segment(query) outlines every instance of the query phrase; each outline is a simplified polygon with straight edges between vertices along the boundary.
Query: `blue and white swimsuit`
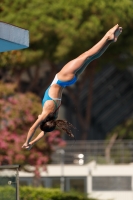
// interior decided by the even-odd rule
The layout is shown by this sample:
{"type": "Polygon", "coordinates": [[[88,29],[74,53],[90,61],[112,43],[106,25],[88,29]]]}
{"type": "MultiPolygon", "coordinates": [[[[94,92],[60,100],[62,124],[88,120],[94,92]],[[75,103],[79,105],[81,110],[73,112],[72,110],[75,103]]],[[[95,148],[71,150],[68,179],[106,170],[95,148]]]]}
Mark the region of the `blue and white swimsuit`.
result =
{"type": "Polygon", "coordinates": [[[48,100],[53,100],[56,106],[57,109],[57,105],[56,100],[60,100],[61,102],[61,99],[57,98],[51,98],[49,95],[49,91],[50,87],[54,84],[58,84],[59,86],[64,87],[69,86],[75,83],[77,79],[77,78],[75,75],[74,78],[72,80],[66,81],[62,81],[58,79],[57,74],[56,75],[53,81],[46,91],[45,92],[44,96],[42,100],[42,106],[44,106],[44,103],[48,100]]]}

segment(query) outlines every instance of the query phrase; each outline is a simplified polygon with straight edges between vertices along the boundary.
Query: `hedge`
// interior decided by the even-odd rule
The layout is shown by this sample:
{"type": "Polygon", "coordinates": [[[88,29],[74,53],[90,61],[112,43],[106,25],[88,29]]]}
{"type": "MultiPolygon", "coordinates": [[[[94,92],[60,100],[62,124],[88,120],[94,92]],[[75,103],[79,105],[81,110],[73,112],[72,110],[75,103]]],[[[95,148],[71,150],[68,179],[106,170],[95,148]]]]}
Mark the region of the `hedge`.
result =
{"type": "MultiPolygon", "coordinates": [[[[84,195],[71,192],[72,193],[62,192],[58,189],[45,188],[41,187],[36,187],[38,188],[33,187],[21,186],[20,189],[20,200],[93,200],[95,199],[85,197],[84,195]]],[[[6,186],[4,187],[0,187],[0,200],[15,200],[15,188],[14,188],[11,186],[6,186]]]]}

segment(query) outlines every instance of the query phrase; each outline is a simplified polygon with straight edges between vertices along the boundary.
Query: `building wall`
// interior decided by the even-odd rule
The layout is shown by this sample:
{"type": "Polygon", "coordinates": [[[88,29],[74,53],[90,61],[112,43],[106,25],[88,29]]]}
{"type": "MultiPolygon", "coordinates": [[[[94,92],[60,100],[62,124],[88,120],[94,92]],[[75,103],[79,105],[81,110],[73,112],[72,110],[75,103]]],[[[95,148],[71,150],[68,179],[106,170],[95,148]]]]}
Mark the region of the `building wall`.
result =
{"type": "MultiPolygon", "coordinates": [[[[93,161],[88,164],[79,166],[80,165],[48,165],[47,170],[48,171],[44,171],[40,168],[41,176],[40,182],[42,186],[47,187],[61,188],[61,178],[64,178],[64,190],[66,191],[75,190],[83,193],[87,193],[88,195],[98,199],[101,200],[132,200],[133,198],[133,164],[121,165],[100,165],[93,161]]],[[[19,172],[20,181],[20,185],[30,185],[33,183],[34,179],[34,175],[33,173],[29,173],[22,171],[19,172]]],[[[14,171],[4,170],[5,171],[0,171],[0,176],[1,178],[14,175],[14,171]]]]}
{"type": "MultiPolygon", "coordinates": [[[[78,165],[49,165],[47,169],[47,172],[42,172],[41,175],[42,178],[45,183],[45,187],[52,187],[54,181],[56,187],[56,182],[59,188],[60,186],[60,178],[62,175],[65,179],[65,190],[68,191],[72,189],[73,189],[86,193],[90,196],[91,196],[100,200],[107,200],[111,199],[116,200],[132,200],[133,198],[133,166],[132,164],[124,165],[102,165],[96,164],[96,162],[95,161],[85,165],[80,166],[78,165]]],[[[20,172],[20,181],[22,176],[26,176],[24,171],[24,175],[20,172]]]]}

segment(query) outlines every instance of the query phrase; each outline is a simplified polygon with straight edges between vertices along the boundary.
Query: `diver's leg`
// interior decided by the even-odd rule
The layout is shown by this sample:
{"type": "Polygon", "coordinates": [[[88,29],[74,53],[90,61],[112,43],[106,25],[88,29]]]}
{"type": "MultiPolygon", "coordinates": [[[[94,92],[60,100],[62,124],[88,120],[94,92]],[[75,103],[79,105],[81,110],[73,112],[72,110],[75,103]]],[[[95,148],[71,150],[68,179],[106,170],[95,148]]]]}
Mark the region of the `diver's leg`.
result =
{"type": "Polygon", "coordinates": [[[118,24],[116,25],[106,33],[104,37],[94,46],[89,50],[82,54],[80,56],[66,64],[58,74],[60,79],[62,77],[70,77],[70,80],[74,74],[79,75],[87,66],[90,62],[96,59],[102,55],[106,50],[108,47],[112,42],[116,42],[118,37],[121,33],[122,31],[122,29],[118,24]]]}

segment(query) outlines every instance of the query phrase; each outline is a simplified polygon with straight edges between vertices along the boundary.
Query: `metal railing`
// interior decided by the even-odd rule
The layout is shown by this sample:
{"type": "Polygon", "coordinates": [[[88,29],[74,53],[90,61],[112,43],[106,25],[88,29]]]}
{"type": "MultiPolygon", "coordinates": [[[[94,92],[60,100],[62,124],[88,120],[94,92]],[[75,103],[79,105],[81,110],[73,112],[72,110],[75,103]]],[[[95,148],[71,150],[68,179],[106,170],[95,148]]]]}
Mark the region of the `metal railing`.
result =
{"type": "MultiPolygon", "coordinates": [[[[64,163],[67,164],[85,164],[93,160],[95,160],[100,164],[108,164],[112,163],[116,164],[131,163],[133,162],[133,140],[125,140],[119,141],[121,140],[117,141],[113,144],[111,144],[111,146],[109,141],[75,141],[77,142],[71,141],[67,141],[67,144],[65,148],[64,149],[64,163]]],[[[57,150],[54,154],[53,152],[52,160],[52,164],[56,164],[60,163],[60,160],[61,156],[59,152],[59,150],[57,150]]]]}
{"type": "Polygon", "coordinates": [[[0,196],[0,200],[7,200],[8,198],[8,197],[12,200],[19,200],[19,167],[21,166],[17,165],[1,165],[0,168],[0,187],[3,188],[1,187],[5,188],[6,186],[7,190],[6,188],[6,192],[5,194],[5,190],[1,190],[4,192],[1,192],[0,196]],[[9,176],[6,175],[9,174],[9,176]]]}

